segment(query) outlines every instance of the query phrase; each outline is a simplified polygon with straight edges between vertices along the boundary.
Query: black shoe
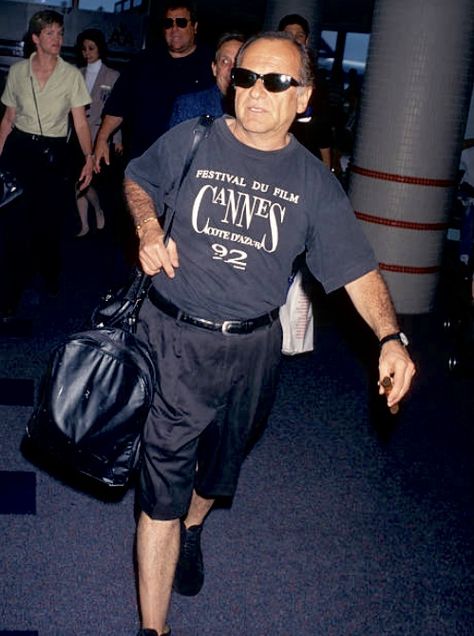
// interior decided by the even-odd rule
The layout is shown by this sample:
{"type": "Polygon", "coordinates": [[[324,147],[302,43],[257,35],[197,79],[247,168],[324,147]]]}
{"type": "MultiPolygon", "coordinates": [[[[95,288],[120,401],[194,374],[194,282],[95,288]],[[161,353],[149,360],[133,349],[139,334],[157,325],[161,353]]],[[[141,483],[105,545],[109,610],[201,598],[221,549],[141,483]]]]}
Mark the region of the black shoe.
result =
{"type": "Polygon", "coordinates": [[[137,634],[137,636],[171,636],[171,629],[168,628],[168,630],[160,635],[156,630],[152,629],[140,629],[137,634]]]}
{"type": "Polygon", "coordinates": [[[203,525],[197,525],[186,528],[181,521],[181,540],[179,557],[178,561],[173,585],[173,589],[179,594],[186,596],[192,596],[197,595],[203,586],[204,578],[204,571],[202,553],[200,543],[200,537],[203,525]]]}

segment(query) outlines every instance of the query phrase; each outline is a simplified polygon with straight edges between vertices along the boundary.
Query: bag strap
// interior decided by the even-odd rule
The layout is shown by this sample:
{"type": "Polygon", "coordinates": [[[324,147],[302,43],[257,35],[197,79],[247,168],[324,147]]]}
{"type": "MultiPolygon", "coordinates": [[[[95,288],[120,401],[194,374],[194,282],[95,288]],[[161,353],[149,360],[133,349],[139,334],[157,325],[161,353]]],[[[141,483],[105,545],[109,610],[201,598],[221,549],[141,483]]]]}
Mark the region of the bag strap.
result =
{"type": "MultiPolygon", "coordinates": [[[[201,115],[193,131],[193,138],[191,147],[186,157],[183,169],[180,177],[175,199],[176,200],[180,189],[189,171],[192,162],[196,154],[198,148],[202,140],[209,135],[210,129],[214,121],[215,117],[206,113],[205,115],[201,115]]],[[[176,212],[176,205],[171,214],[165,234],[165,241],[167,241],[170,236],[172,227],[176,212]]]]}
{"type": "Polygon", "coordinates": [[[205,115],[201,115],[193,131],[193,139],[191,148],[186,158],[179,184],[178,191],[181,186],[189,170],[191,164],[196,154],[198,147],[202,140],[204,138],[208,136],[210,129],[214,121],[215,117],[206,113],[205,115]]]}
{"type": "MultiPolygon", "coordinates": [[[[124,299],[126,302],[122,308],[120,321],[125,316],[126,321],[129,326],[133,328],[138,318],[139,311],[151,285],[152,277],[144,273],[141,269],[137,268],[133,281],[128,289],[124,299]]],[[[208,134],[215,118],[210,115],[201,115],[193,131],[193,137],[191,147],[186,157],[183,169],[180,178],[178,188],[178,193],[187,174],[201,142],[208,134]]],[[[165,234],[165,241],[169,238],[175,214],[175,209],[174,209],[169,221],[168,227],[165,234]]]]}
{"type": "Polygon", "coordinates": [[[33,96],[39,127],[40,131],[40,135],[43,136],[43,131],[41,123],[36,95],[34,88],[33,79],[30,74],[30,79],[33,96]]]}

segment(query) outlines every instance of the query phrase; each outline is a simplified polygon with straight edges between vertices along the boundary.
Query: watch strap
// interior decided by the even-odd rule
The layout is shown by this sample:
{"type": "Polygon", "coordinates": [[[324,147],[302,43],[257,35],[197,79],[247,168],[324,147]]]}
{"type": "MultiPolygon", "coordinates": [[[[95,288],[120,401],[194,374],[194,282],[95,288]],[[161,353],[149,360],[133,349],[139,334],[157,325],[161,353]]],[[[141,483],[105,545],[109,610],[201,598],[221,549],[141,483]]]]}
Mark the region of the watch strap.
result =
{"type": "Polygon", "coordinates": [[[403,346],[407,346],[408,344],[408,340],[404,333],[400,331],[385,336],[381,338],[379,343],[381,348],[386,342],[388,342],[394,340],[398,340],[403,346]]]}

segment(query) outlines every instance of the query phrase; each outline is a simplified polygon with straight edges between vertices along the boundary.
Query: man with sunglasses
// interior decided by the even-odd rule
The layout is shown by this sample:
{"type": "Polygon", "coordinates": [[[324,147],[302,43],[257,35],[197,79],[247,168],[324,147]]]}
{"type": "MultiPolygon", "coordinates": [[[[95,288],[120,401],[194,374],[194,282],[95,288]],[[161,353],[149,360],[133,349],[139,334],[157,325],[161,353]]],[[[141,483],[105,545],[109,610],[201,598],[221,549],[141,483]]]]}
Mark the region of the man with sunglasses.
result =
{"type": "Polygon", "coordinates": [[[379,379],[390,376],[394,386],[386,402],[393,407],[408,391],[415,368],[404,345],[386,285],[347,198],[335,177],[288,132],[297,112],[305,111],[312,88],[312,74],[307,51],[284,32],[251,37],[240,49],[232,75],[235,92],[235,117],[219,117],[199,147],[182,187],[177,187],[196,121],[185,122],[167,132],[145,154],[130,163],[126,172],[125,191],[140,243],[139,254],[144,271],[153,276],[153,285],[141,312],[138,333],[150,346],[160,371],[151,412],[144,431],[144,450],[138,502],[141,508],[137,539],[142,636],[153,636],[169,633],[166,621],[172,588],[180,594],[197,595],[203,583],[204,573],[200,541],[203,522],[217,497],[233,497],[241,467],[257,425],[266,419],[274,399],[282,337],[277,308],[284,303],[293,260],[305,250],[308,267],[328,292],[344,286],[356,307],[380,341],[379,379]],[[175,209],[170,241],[165,241],[161,218],[167,206],[175,209]]]}
{"type": "Polygon", "coordinates": [[[178,96],[175,102],[170,120],[170,127],[202,114],[207,114],[216,117],[228,113],[233,113],[233,93],[230,89],[231,71],[234,64],[236,55],[246,37],[239,33],[225,33],[219,38],[216,48],[215,58],[212,64],[212,71],[216,81],[215,85],[211,88],[178,96]]]}
{"type": "Polygon", "coordinates": [[[193,2],[186,0],[166,1],[163,11],[162,27],[165,45],[149,51],[141,52],[125,69],[116,83],[105,105],[103,113],[104,117],[97,135],[95,151],[96,161],[96,170],[100,170],[101,161],[109,164],[109,140],[113,132],[122,124],[125,128],[124,142],[126,158],[130,159],[143,153],[168,127],[173,104],[177,95],[213,86],[213,77],[211,71],[212,54],[208,48],[197,44],[196,39],[198,24],[193,2]]]}

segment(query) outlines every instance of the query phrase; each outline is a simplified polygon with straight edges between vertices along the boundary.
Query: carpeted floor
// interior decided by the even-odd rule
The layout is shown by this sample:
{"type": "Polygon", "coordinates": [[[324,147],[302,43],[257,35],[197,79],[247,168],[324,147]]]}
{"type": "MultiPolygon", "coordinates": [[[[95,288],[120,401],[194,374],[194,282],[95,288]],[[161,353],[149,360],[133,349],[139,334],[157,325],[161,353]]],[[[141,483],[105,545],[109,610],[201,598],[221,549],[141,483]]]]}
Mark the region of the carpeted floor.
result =
{"type": "MultiPolygon", "coordinates": [[[[448,371],[449,340],[442,328],[442,311],[404,321],[419,370],[411,395],[394,418],[375,397],[375,351],[367,343],[368,336],[342,300],[319,300],[315,353],[284,359],[277,401],[265,433],[245,463],[234,505],[213,510],[202,535],[207,578],[201,594],[194,598],[174,597],[170,617],[174,636],[470,636],[474,635],[473,581],[473,423],[474,387],[472,375],[448,371]]],[[[99,293],[119,278],[126,268],[108,231],[65,242],[66,266],[61,294],[55,299],[26,298],[20,315],[27,322],[0,335],[0,510],[1,548],[0,634],[59,636],[133,636],[138,626],[134,566],[134,494],[130,490],[121,501],[106,503],[66,486],[27,462],[18,449],[50,347],[64,334],[82,327],[99,293]]]]}

